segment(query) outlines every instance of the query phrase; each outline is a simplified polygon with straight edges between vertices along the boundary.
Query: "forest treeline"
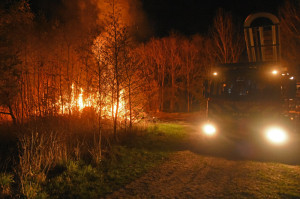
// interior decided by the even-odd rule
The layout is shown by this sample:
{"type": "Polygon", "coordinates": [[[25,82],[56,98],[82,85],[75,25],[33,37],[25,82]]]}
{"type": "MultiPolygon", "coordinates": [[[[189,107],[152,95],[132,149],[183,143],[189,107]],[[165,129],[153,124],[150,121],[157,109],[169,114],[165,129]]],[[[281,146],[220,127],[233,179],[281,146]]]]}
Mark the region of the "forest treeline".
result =
{"type": "MultiPolygon", "coordinates": [[[[241,61],[244,53],[244,45],[242,21],[238,21],[229,13],[219,8],[207,34],[188,36],[184,36],[174,31],[167,37],[149,39],[141,43],[136,37],[138,30],[132,23],[127,23],[122,12],[122,5],[118,0],[102,2],[106,5],[101,17],[94,19],[87,16],[95,11],[85,10],[86,17],[80,19],[83,25],[78,25],[72,18],[67,18],[63,21],[48,18],[41,13],[32,12],[29,1],[24,0],[1,4],[0,17],[0,98],[1,116],[9,116],[15,124],[37,117],[54,116],[62,114],[77,114],[84,109],[89,107],[95,111],[100,118],[113,118],[115,129],[119,118],[126,118],[130,127],[139,113],[154,111],[166,111],[171,112],[200,110],[203,106],[203,82],[210,73],[211,67],[218,63],[231,63],[241,61]]],[[[296,66],[299,61],[298,53],[300,42],[300,26],[299,22],[300,8],[298,1],[286,1],[285,5],[279,9],[278,15],[281,22],[281,37],[283,61],[292,63],[296,66]]]]}

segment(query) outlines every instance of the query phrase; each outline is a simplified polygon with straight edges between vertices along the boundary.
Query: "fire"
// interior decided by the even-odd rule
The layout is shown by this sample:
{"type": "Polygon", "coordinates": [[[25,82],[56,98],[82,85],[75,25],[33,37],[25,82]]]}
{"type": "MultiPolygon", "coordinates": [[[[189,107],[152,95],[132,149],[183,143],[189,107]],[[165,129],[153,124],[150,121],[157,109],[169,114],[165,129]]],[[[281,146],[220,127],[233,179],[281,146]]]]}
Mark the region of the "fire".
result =
{"type": "Polygon", "coordinates": [[[83,90],[81,87],[81,93],[79,94],[78,101],[79,110],[83,110],[81,109],[85,108],[85,105],[83,101],[83,96],[82,98],[83,94],[83,90]]]}
{"type": "Polygon", "coordinates": [[[117,106],[117,104],[115,104],[113,110],[114,116],[116,114],[117,106]]]}
{"type": "MultiPolygon", "coordinates": [[[[124,89],[120,91],[120,95],[119,106],[119,110],[118,108],[119,112],[119,116],[120,115],[124,117],[126,116],[126,112],[125,107],[126,109],[125,104],[126,106],[124,98],[125,97],[125,93],[124,89]]],[[[117,103],[115,104],[114,105],[113,112],[115,116],[117,108],[117,107],[117,103]]]]}
{"type": "MultiPolygon", "coordinates": [[[[78,96],[77,102],[79,110],[81,111],[85,108],[88,107],[97,106],[97,104],[96,95],[94,99],[90,96],[86,98],[85,99],[84,101],[83,96],[84,91],[81,87],[80,89],[80,92],[78,96]]],[[[98,96],[98,93],[97,94],[98,96]]]]}
{"type": "MultiPolygon", "coordinates": [[[[62,106],[62,99],[59,99],[58,103],[57,104],[60,108],[59,112],[60,114],[67,113],[70,109],[71,111],[78,110],[80,113],[84,108],[88,107],[92,107],[96,108],[96,111],[100,112],[99,101],[99,93],[97,92],[94,94],[89,94],[85,93],[83,88],[76,89],[74,85],[74,83],[71,87],[71,98],[70,102],[65,102],[62,106]]],[[[111,106],[111,99],[107,96],[102,96],[101,111],[102,116],[106,117],[107,118],[111,117],[116,114],[117,107],[117,103],[114,103],[113,108],[111,106]]],[[[118,116],[125,119],[126,115],[125,91],[124,89],[120,91],[119,105],[118,112],[118,116]]]]}

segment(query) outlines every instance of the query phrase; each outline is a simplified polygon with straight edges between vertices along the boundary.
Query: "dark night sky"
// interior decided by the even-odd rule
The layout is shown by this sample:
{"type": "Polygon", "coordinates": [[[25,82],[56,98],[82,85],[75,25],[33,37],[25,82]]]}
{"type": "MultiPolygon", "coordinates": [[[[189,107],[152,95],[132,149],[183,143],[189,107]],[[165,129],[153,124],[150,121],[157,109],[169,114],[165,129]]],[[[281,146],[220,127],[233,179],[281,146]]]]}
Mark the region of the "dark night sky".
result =
{"type": "Polygon", "coordinates": [[[227,11],[231,11],[242,23],[250,13],[261,11],[270,12],[277,15],[277,7],[284,4],[284,0],[208,0],[204,1],[198,0],[142,0],[143,5],[146,13],[154,28],[157,35],[162,36],[168,34],[171,30],[175,30],[184,34],[188,35],[198,33],[203,33],[207,32],[208,28],[211,24],[217,8],[223,8],[227,11]]]}
{"type": "MultiPolygon", "coordinates": [[[[219,8],[223,8],[227,11],[231,11],[234,16],[238,17],[238,20],[242,23],[249,14],[254,12],[263,11],[270,12],[277,15],[277,7],[283,5],[284,0],[208,0],[204,1],[200,0],[136,0],[141,1],[144,11],[150,23],[149,29],[156,36],[165,36],[169,34],[169,32],[173,30],[186,35],[191,35],[197,33],[206,33],[211,24],[216,11],[219,8]]],[[[56,12],[55,10],[64,10],[63,3],[69,0],[31,0],[32,5],[35,12],[39,11],[46,12],[46,15],[54,16],[56,12]]]]}

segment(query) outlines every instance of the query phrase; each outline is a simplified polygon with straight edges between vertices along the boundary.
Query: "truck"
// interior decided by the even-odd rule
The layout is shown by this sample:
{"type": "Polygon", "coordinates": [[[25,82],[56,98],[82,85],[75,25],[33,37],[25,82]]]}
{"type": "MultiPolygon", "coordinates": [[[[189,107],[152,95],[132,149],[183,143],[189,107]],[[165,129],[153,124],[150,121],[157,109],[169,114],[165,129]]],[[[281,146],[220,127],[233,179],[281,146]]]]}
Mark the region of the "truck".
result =
{"type": "Polygon", "coordinates": [[[276,146],[287,145],[297,139],[293,139],[298,135],[299,115],[299,97],[297,93],[297,85],[296,76],[289,71],[287,66],[282,65],[280,58],[279,19],[270,13],[256,13],[248,17],[244,24],[244,29],[248,58],[248,62],[242,63],[230,63],[222,64],[212,67],[210,76],[205,82],[205,94],[207,98],[207,104],[206,121],[202,126],[202,130],[205,135],[210,137],[223,136],[235,140],[243,139],[250,140],[258,140],[262,143],[266,142],[276,146]],[[263,18],[264,25],[257,20],[263,18]]]}

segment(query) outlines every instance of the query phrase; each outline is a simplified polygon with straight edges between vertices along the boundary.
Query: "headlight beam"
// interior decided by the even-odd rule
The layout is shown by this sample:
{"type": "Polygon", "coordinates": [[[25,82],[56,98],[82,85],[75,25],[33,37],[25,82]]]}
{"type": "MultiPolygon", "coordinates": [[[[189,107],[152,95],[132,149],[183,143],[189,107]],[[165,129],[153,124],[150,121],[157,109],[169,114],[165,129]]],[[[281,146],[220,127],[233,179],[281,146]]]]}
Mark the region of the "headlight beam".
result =
{"type": "Polygon", "coordinates": [[[286,131],[281,128],[277,127],[271,127],[266,130],[266,138],[271,142],[275,144],[282,144],[286,142],[288,138],[286,131]]]}
{"type": "Polygon", "coordinates": [[[205,134],[209,136],[213,136],[216,132],[216,129],[214,125],[210,124],[207,124],[203,125],[202,129],[205,134]]]}

